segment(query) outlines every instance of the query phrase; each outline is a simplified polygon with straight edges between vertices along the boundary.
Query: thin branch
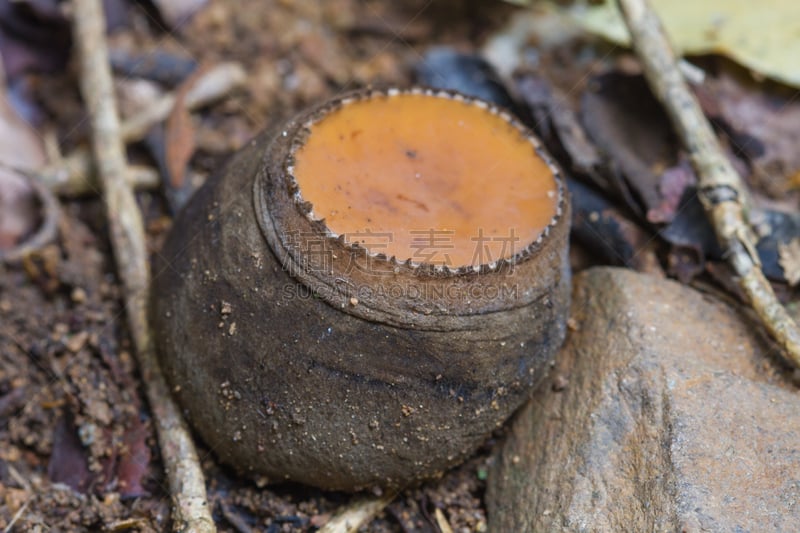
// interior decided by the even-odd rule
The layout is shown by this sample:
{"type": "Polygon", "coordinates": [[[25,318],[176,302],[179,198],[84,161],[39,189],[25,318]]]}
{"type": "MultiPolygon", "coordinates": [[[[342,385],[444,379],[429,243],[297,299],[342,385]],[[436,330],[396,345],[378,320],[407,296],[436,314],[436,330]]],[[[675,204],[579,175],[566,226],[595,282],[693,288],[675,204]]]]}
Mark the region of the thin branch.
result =
{"type": "Polygon", "coordinates": [[[390,491],[381,496],[361,498],[354,501],[340,509],[319,531],[319,533],[355,533],[363,526],[367,524],[380,513],[396,496],[398,492],[390,491]]]}
{"type": "MultiPolygon", "coordinates": [[[[79,147],[65,157],[34,172],[58,195],[71,197],[94,193],[98,187],[94,174],[91,154],[84,147],[79,147]]],[[[224,97],[243,85],[246,79],[246,74],[241,64],[233,62],[225,62],[212,66],[200,74],[196,81],[187,92],[183,102],[187,109],[194,110],[204,107],[224,97]]],[[[165,120],[171,113],[177,101],[176,96],[171,93],[157,98],[141,113],[122,122],[120,126],[120,134],[125,143],[139,142],[153,126],[165,120]]],[[[160,182],[158,175],[149,167],[128,167],[127,179],[136,189],[157,188],[160,182]]]]}
{"type": "MultiPolygon", "coordinates": [[[[233,62],[225,62],[210,67],[205,71],[199,73],[197,79],[187,91],[182,103],[190,110],[196,110],[224,97],[235,89],[241,87],[246,80],[246,72],[241,64],[233,62]]],[[[149,105],[147,109],[124,122],[121,126],[121,136],[128,142],[144,138],[148,131],[152,126],[165,120],[171,113],[177,101],[176,95],[172,93],[162,96],[149,105]]]]}
{"type": "Polygon", "coordinates": [[[143,381],[156,424],[163,459],[176,513],[174,520],[179,529],[195,532],[214,532],[215,528],[207,502],[204,479],[189,431],[169,393],[168,388],[157,362],[146,313],[150,279],[141,214],[126,179],[126,161],[114,96],[105,35],[105,24],[101,0],[74,0],[73,29],[81,64],[81,87],[91,120],[93,149],[108,219],[111,240],[117,267],[125,290],[126,311],[143,381]]]}
{"type": "Polygon", "coordinates": [[[724,154],[710,124],[689,89],[678,67],[674,53],[658,16],[646,0],[617,0],[631,35],[632,46],[643,65],[645,75],[654,93],[664,106],[691,159],[698,176],[698,196],[715,230],[717,238],[729,263],[738,277],[738,282],[763,324],[794,364],[800,367],[800,330],[776,298],[771,286],[763,274],[755,246],[757,240],[747,220],[747,196],[740,177],[724,154]]]}
{"type": "Polygon", "coordinates": [[[442,533],[453,533],[453,530],[444,514],[439,507],[435,507],[434,515],[437,525],[442,533]]]}
{"type": "MultiPolygon", "coordinates": [[[[91,153],[86,150],[80,148],[58,163],[49,165],[36,171],[28,169],[26,172],[35,176],[42,182],[55,194],[62,197],[73,198],[97,194],[100,187],[95,177],[91,153]]],[[[149,166],[139,165],[127,166],[126,177],[129,186],[135,190],[157,190],[161,183],[160,175],[157,170],[149,166]]]]}
{"type": "Polygon", "coordinates": [[[11,520],[3,531],[3,533],[10,533],[13,529],[17,522],[24,514],[32,500],[34,496],[30,494],[26,499],[24,503],[18,510],[12,518],[11,520]]]}

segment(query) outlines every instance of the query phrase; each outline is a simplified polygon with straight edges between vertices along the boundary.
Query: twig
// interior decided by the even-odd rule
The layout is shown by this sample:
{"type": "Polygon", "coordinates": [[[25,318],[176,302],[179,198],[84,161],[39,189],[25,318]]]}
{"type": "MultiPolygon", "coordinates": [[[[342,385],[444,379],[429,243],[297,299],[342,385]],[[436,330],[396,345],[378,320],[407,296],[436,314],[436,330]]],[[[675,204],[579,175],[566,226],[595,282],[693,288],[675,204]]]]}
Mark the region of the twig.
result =
{"type": "MultiPolygon", "coordinates": [[[[85,148],[78,148],[61,160],[53,162],[36,172],[45,183],[59,195],[72,197],[90,194],[98,189],[94,176],[91,154],[85,148]]],[[[243,84],[246,78],[243,67],[239,63],[227,62],[210,67],[207,71],[200,74],[197,80],[187,92],[183,102],[188,110],[196,110],[222,98],[243,84]]],[[[125,143],[141,141],[153,126],[163,121],[170,115],[177,101],[174,94],[166,94],[152,102],[145,111],[123,122],[120,126],[121,137],[125,143]]],[[[145,167],[128,167],[127,178],[135,188],[156,188],[160,181],[152,169],[145,167]]]]}
{"type": "MultiPolygon", "coordinates": [[[[91,155],[86,149],[78,149],[58,164],[51,164],[37,171],[26,171],[35,175],[54,193],[62,197],[74,198],[98,193],[100,186],[95,178],[91,155]]],[[[157,189],[161,183],[161,179],[157,170],[151,167],[142,165],[131,165],[126,168],[126,179],[129,186],[136,190],[148,190],[157,189]]]]}
{"type": "MultiPolygon", "coordinates": [[[[221,98],[236,88],[240,87],[246,79],[246,74],[243,67],[238,63],[222,63],[212,67],[198,76],[197,80],[187,92],[183,101],[187,109],[194,110],[207,105],[221,98]]],[[[151,104],[146,111],[124,122],[121,127],[121,136],[128,142],[144,138],[148,130],[154,125],[164,120],[170,115],[177,100],[175,94],[168,94],[161,97],[151,104]]]]}
{"type": "Polygon", "coordinates": [[[437,525],[442,533],[453,533],[452,527],[450,525],[447,519],[441,509],[437,507],[435,510],[434,514],[437,525]]]}
{"type": "Polygon", "coordinates": [[[390,491],[379,497],[370,497],[358,499],[343,507],[319,530],[319,533],[354,533],[359,530],[362,526],[368,523],[384,509],[396,496],[398,492],[390,491]]]}
{"type": "Polygon", "coordinates": [[[794,364],[800,367],[800,330],[776,298],[771,286],[764,276],[755,247],[757,240],[746,219],[747,209],[746,192],[739,176],[723,152],[712,128],[692,94],[678,68],[675,56],[658,16],[646,0],[617,0],[631,36],[632,46],[643,65],[645,75],[654,93],[664,106],[691,159],[698,176],[698,196],[715,230],[717,237],[729,263],[738,277],[739,284],[763,324],[794,364]]]}
{"type": "Polygon", "coordinates": [[[33,495],[29,495],[24,504],[20,507],[6,527],[3,531],[3,533],[10,533],[14,527],[17,521],[22,517],[24,513],[27,509],[30,503],[33,498],[33,495]]]}
{"type": "Polygon", "coordinates": [[[117,266],[125,291],[126,311],[143,381],[158,432],[160,446],[176,514],[174,521],[180,530],[196,532],[212,532],[216,530],[207,502],[204,479],[189,431],[169,393],[165,380],[159,369],[147,320],[146,307],[150,283],[147,256],[141,215],[132,192],[126,181],[126,163],[115,102],[105,37],[105,24],[101,0],[74,0],[73,29],[81,64],[81,88],[91,119],[93,148],[99,177],[101,181],[111,240],[117,266]]]}
{"type": "Polygon", "coordinates": [[[34,489],[28,479],[21,475],[15,467],[11,463],[7,463],[7,468],[11,478],[24,490],[29,493],[33,492],[34,489]]]}
{"type": "Polygon", "coordinates": [[[9,533],[13,530],[16,523],[22,516],[34,497],[34,490],[29,481],[21,475],[11,463],[8,463],[7,467],[11,478],[25,491],[28,495],[24,503],[18,510],[7,525],[3,531],[3,533],[9,533]]]}

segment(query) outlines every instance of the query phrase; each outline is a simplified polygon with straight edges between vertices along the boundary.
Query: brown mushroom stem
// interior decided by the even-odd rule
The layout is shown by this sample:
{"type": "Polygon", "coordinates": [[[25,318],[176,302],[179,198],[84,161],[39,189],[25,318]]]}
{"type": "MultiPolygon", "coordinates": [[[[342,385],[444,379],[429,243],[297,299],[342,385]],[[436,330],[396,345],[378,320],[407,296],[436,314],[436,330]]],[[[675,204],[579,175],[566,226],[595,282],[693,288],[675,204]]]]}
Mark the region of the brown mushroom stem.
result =
{"type": "Polygon", "coordinates": [[[689,153],[698,177],[698,195],[712,224],[729,263],[739,278],[738,282],[763,324],[794,364],[800,367],[800,330],[777,299],[771,286],[763,274],[755,246],[757,240],[747,220],[747,201],[745,189],[738,174],[725,156],[713,131],[680,71],[670,43],[658,16],[646,0],[617,0],[630,34],[632,46],[643,66],[645,75],[654,93],[664,106],[683,144],[689,153]]]}
{"type": "Polygon", "coordinates": [[[73,29],[80,59],[82,92],[89,112],[92,129],[92,142],[96,165],[103,189],[103,197],[109,222],[110,236],[119,274],[124,286],[127,317],[149,403],[155,419],[163,459],[176,511],[175,522],[182,531],[211,532],[216,530],[208,508],[202,470],[188,429],[171,397],[157,362],[147,320],[146,309],[150,280],[141,214],[126,179],[126,162],[114,96],[106,43],[103,10],[100,0],[74,0],[73,29]]]}

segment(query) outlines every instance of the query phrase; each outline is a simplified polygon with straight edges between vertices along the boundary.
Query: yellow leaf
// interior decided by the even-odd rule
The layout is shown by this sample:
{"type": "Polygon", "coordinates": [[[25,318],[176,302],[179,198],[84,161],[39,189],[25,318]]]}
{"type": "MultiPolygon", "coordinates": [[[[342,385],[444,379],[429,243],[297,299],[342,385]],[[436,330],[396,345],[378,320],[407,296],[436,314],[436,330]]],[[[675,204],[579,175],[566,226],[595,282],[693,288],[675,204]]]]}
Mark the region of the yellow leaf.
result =
{"type": "MultiPolygon", "coordinates": [[[[760,2],[749,0],[651,0],[651,4],[659,14],[677,51],[686,54],[720,53],[729,57],[758,73],[793,86],[800,87],[800,0],[764,0],[760,2]]],[[[614,1],[607,0],[603,4],[589,6],[582,2],[576,2],[569,10],[571,16],[586,30],[620,44],[628,44],[628,33],[614,1]]]]}

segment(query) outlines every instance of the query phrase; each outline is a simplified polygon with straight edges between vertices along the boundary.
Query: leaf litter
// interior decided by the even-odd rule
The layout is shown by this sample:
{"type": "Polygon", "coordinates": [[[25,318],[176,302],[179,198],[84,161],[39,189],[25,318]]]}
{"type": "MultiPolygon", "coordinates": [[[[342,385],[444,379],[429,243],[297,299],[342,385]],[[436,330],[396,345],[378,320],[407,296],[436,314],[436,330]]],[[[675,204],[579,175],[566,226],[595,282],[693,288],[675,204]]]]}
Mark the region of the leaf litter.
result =
{"type": "MultiPolygon", "coordinates": [[[[192,63],[241,60],[248,72],[243,89],[195,114],[189,127],[185,116],[173,119],[173,129],[185,145],[171,148],[172,178],[184,171],[204,177],[265,124],[275,109],[297,109],[353,84],[380,83],[408,85],[414,65],[446,87],[459,77],[462,91],[491,85],[490,99],[501,99],[534,127],[568,172],[573,193],[576,249],[586,264],[612,263],[655,272],[666,271],[687,282],[696,276],[719,276],[714,238],[692,191],[694,176],[645,86],[637,80],[637,64],[622,50],[613,51],[574,30],[555,36],[524,34],[525,24],[516,24],[513,37],[494,30],[510,16],[529,19],[532,13],[505,6],[474,13],[416,13],[425,6],[373,1],[368,27],[345,15],[355,6],[354,0],[335,0],[328,4],[301,2],[259,7],[241,3],[210,2],[182,27],[178,36],[192,63]],[[479,42],[495,43],[504,60],[498,74],[477,53],[479,42]],[[420,65],[419,50],[395,39],[408,34],[418,48],[432,48],[420,65]],[[336,62],[318,51],[335,50],[336,62]]],[[[28,267],[8,267],[0,273],[0,414],[8,429],[0,429],[0,456],[7,466],[0,469],[0,522],[7,521],[26,504],[22,524],[87,530],[128,526],[160,531],[168,528],[169,502],[165,502],[157,450],[129,351],[99,205],[94,201],[68,202],[59,241],[28,267]],[[29,478],[37,494],[33,498],[17,477],[29,478]]],[[[790,141],[796,133],[791,95],[767,84],[747,84],[714,59],[702,64],[707,80],[697,89],[706,110],[728,142],[730,156],[750,178],[761,227],[759,249],[767,273],[781,282],[797,284],[798,242],[796,154],[790,141]]],[[[322,525],[346,497],[293,486],[264,488],[219,466],[208,453],[204,465],[216,518],[222,530],[306,531],[322,525]]],[[[437,481],[405,494],[368,528],[372,531],[432,531],[443,509],[455,531],[485,529],[480,473],[489,460],[487,447],[476,458],[437,481]]],[[[74,83],[67,71],[51,79],[21,75],[48,116],[63,146],[81,145],[81,130],[75,131],[76,94],[52,89],[74,83]]],[[[143,11],[128,11],[128,25],[110,37],[113,43],[139,43],[157,51],[164,36],[143,11]]],[[[140,194],[154,250],[163,236],[164,212],[158,193],[140,194]]],[[[129,69],[120,76],[150,77],[162,91],[187,78],[129,69]]],[[[140,142],[130,145],[131,157],[151,158],[140,142]]]]}

